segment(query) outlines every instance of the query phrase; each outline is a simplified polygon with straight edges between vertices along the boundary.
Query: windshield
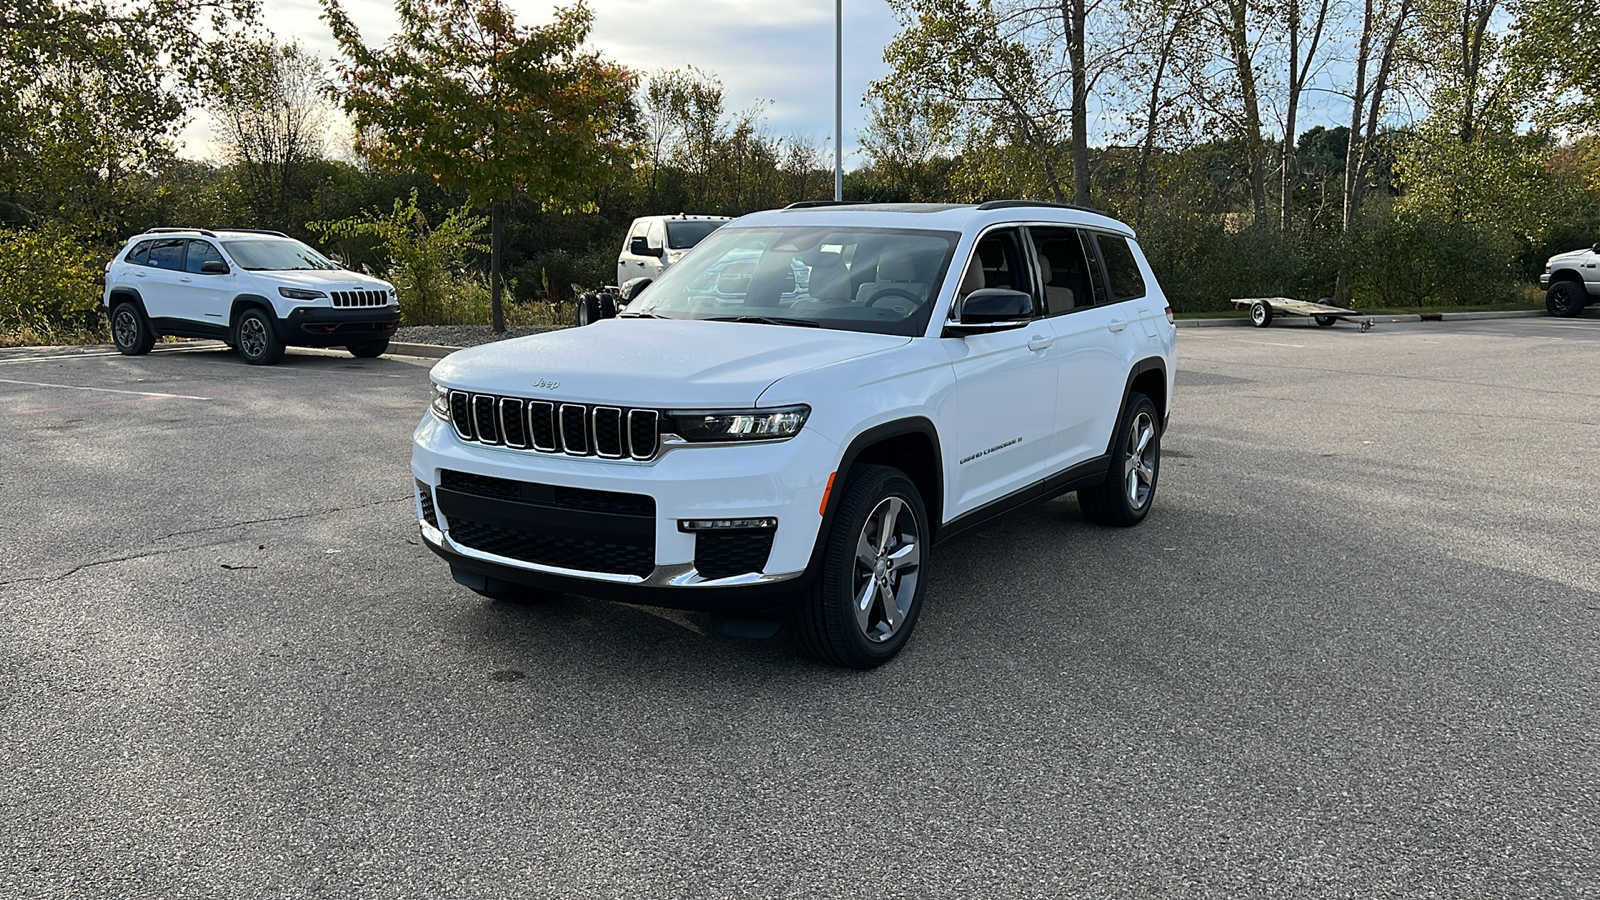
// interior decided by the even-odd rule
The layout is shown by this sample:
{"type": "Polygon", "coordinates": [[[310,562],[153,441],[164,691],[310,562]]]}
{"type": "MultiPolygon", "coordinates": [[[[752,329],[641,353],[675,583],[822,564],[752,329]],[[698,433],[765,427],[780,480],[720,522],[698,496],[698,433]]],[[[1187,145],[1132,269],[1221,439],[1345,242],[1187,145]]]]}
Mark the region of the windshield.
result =
{"type": "Polygon", "coordinates": [[[224,240],[222,245],[242,268],[252,271],[328,270],[337,270],[341,267],[303,243],[292,239],[263,239],[224,240]]]}
{"type": "Polygon", "coordinates": [[[715,232],[681,262],[665,271],[627,310],[628,314],[687,319],[735,319],[751,317],[768,322],[911,336],[923,335],[959,235],[938,231],[796,226],[783,228],[725,228],[715,232]]]}
{"type": "Polygon", "coordinates": [[[707,236],[724,225],[726,221],[674,221],[668,220],[666,224],[668,249],[686,249],[694,247],[707,236]]]}

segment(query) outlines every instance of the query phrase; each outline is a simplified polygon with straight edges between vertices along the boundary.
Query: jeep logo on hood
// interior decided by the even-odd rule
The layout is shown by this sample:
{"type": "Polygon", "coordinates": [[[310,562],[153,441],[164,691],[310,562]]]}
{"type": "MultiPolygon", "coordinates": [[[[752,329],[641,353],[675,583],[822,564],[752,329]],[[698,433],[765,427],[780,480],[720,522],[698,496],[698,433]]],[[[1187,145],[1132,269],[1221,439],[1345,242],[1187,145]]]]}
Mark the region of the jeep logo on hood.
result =
{"type": "Polygon", "coordinates": [[[533,383],[529,386],[534,390],[541,389],[556,390],[559,386],[560,382],[542,378],[533,383]]]}

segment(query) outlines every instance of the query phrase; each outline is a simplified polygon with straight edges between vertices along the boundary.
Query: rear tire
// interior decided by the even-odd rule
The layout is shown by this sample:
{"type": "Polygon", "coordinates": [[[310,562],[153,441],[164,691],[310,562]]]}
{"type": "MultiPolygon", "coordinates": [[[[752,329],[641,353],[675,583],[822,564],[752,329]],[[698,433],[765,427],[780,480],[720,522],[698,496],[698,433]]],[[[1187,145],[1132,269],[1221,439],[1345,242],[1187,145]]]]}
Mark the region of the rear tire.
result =
{"type": "Polygon", "coordinates": [[[1312,316],[1316,324],[1322,327],[1330,327],[1336,324],[1338,320],[1336,317],[1323,315],[1312,316]]]}
{"type": "Polygon", "coordinates": [[[577,317],[579,326],[586,326],[601,319],[598,298],[594,293],[590,292],[579,295],[577,317]]]}
{"type": "Polygon", "coordinates": [[[1141,393],[1130,393],[1113,445],[1111,465],[1102,484],[1077,491],[1078,503],[1085,517],[1098,524],[1119,527],[1130,527],[1142,521],[1152,506],[1159,475],[1161,427],[1159,413],[1151,400],[1141,393]]]}
{"type": "Polygon", "coordinates": [[[1265,301],[1258,300],[1253,303],[1250,309],[1250,316],[1252,324],[1256,327],[1267,327],[1273,319],[1273,307],[1265,301]]]}
{"type": "Polygon", "coordinates": [[[110,317],[114,345],[123,355],[136,356],[148,354],[155,343],[155,335],[146,317],[137,305],[130,301],[121,301],[113,307],[110,317]]]}
{"type": "Polygon", "coordinates": [[[285,347],[268,314],[259,307],[252,307],[245,310],[239,317],[234,326],[234,342],[240,357],[246,362],[253,365],[273,365],[283,357],[285,347]]]}
{"type": "Polygon", "coordinates": [[[821,568],[810,591],[797,604],[794,617],[795,632],[802,648],[811,656],[831,664],[858,669],[874,668],[893,658],[910,638],[927,587],[922,571],[926,561],[929,530],[925,506],[913,482],[898,469],[876,465],[858,465],[849,472],[821,552],[821,568]]]}
{"type": "Polygon", "coordinates": [[[387,351],[390,341],[388,337],[366,341],[347,344],[346,349],[354,356],[358,358],[377,358],[387,351]]]}
{"type": "Polygon", "coordinates": [[[1546,304],[1549,315],[1560,317],[1574,317],[1580,314],[1587,304],[1588,296],[1583,284],[1572,281],[1560,281],[1551,285],[1547,293],[1546,304]]]}

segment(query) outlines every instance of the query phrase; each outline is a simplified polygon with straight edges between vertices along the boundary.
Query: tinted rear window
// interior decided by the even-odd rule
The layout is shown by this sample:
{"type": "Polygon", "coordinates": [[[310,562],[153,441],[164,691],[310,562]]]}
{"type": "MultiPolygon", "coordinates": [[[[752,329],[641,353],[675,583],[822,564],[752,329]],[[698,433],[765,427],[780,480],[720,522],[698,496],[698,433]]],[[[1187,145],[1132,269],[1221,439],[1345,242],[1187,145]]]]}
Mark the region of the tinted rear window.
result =
{"type": "Polygon", "coordinates": [[[672,249],[685,249],[693,247],[710,234],[727,223],[718,221],[667,221],[667,246],[672,249]]]}
{"type": "Polygon", "coordinates": [[[1136,260],[1125,238],[1116,235],[1098,234],[1097,238],[1113,298],[1119,300],[1135,299],[1147,295],[1146,287],[1136,260]]]}
{"type": "Polygon", "coordinates": [[[175,270],[182,267],[185,241],[181,239],[164,239],[153,242],[148,254],[148,265],[159,268],[175,270]]]}

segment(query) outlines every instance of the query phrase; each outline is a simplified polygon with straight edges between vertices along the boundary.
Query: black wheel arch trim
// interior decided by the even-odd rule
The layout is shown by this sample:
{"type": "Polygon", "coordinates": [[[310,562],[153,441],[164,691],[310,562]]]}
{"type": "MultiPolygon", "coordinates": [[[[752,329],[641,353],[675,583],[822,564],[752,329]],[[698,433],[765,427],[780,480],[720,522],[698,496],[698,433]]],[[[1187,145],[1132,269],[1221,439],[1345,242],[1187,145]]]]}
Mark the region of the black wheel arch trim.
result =
{"type": "Polygon", "coordinates": [[[913,416],[876,425],[863,431],[850,441],[841,456],[829,488],[824,509],[807,570],[807,581],[814,572],[833,522],[844,487],[844,479],[862,453],[871,447],[888,440],[909,435],[919,435],[927,438],[932,448],[934,468],[938,475],[934,497],[921,497],[932,529],[937,533],[943,510],[944,470],[938,432],[932,421],[923,416],[913,416]]]}
{"type": "MultiPolygon", "coordinates": [[[[1160,357],[1148,357],[1137,362],[1130,370],[1125,384],[1122,401],[1119,407],[1116,422],[1120,423],[1122,416],[1126,411],[1134,383],[1140,376],[1153,371],[1160,373],[1163,384],[1163,390],[1169,395],[1164,398],[1165,402],[1158,405],[1158,411],[1161,421],[1161,431],[1165,432],[1169,423],[1171,402],[1170,394],[1171,388],[1168,377],[1165,360],[1160,357]]],[[[1117,428],[1113,427],[1112,432],[1108,440],[1106,451],[1108,457],[1113,451],[1113,445],[1116,439],[1117,428]]],[[[1154,404],[1157,398],[1150,398],[1154,404]]]]}
{"type": "Polygon", "coordinates": [[[117,287],[111,289],[105,308],[108,318],[112,309],[121,302],[132,302],[148,322],[149,316],[141,295],[136,289],[129,287],[117,287]]]}
{"type": "Polygon", "coordinates": [[[1581,274],[1577,270],[1564,268],[1552,271],[1548,276],[1550,285],[1553,286],[1558,282],[1569,281],[1577,283],[1584,286],[1587,294],[1587,286],[1581,274]]]}
{"type": "Polygon", "coordinates": [[[238,320],[246,308],[255,307],[262,308],[267,314],[267,318],[272,324],[280,340],[286,338],[286,332],[284,324],[279,318],[271,302],[263,296],[254,294],[239,294],[234,297],[230,305],[227,329],[230,333],[237,327],[238,320]]]}

